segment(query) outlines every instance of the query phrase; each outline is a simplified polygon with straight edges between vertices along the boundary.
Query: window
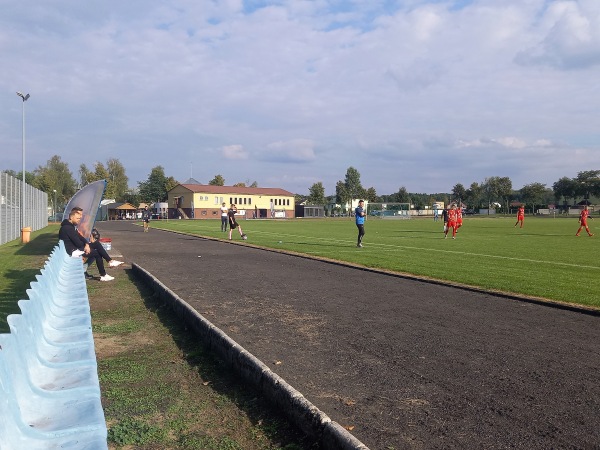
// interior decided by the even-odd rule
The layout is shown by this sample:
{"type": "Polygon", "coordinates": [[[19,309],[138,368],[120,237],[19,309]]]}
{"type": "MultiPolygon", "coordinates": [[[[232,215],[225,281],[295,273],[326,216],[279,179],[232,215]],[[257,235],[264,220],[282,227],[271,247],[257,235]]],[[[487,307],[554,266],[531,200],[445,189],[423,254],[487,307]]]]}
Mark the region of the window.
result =
{"type": "Polygon", "coordinates": [[[248,200],[248,204],[251,205],[252,204],[252,200],[250,197],[248,200]]]}
{"type": "Polygon", "coordinates": [[[214,204],[217,205],[219,204],[219,197],[215,196],[214,199],[214,204]]]}

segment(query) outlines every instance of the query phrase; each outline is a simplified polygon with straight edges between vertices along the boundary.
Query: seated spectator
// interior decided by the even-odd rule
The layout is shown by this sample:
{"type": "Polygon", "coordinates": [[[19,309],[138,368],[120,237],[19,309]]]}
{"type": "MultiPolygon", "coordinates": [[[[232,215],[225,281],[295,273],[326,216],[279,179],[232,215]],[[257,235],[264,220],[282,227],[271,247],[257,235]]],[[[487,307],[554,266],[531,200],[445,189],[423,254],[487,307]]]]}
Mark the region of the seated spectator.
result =
{"type": "Polygon", "coordinates": [[[69,218],[62,221],[59,233],[59,239],[63,241],[68,254],[73,257],[79,257],[85,255],[87,261],[95,261],[98,267],[101,281],[110,281],[115,279],[106,273],[104,266],[103,258],[98,251],[96,247],[92,248],[85,239],[79,233],[76,228],[82,219],[83,211],[80,207],[74,207],[69,213],[69,218]]]}
{"type": "MultiPolygon", "coordinates": [[[[90,248],[96,250],[98,254],[102,257],[102,259],[108,262],[109,267],[117,267],[124,262],[112,259],[100,241],[100,234],[98,230],[94,228],[91,233],[89,244],[90,248]]],[[[93,278],[86,270],[85,274],[86,278],[93,278]]],[[[93,264],[94,260],[88,262],[88,267],[93,264]]]]}

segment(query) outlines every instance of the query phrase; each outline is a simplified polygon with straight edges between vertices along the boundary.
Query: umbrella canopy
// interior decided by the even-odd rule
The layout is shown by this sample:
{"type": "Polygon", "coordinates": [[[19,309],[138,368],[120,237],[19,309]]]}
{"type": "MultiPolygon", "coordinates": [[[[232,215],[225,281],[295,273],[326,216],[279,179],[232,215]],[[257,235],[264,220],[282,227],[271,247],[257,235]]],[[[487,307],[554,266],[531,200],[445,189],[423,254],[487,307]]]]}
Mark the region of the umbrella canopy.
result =
{"type": "Polygon", "coordinates": [[[70,200],[65,209],[65,214],[69,214],[74,207],[78,207],[82,208],[83,212],[82,220],[77,227],[77,229],[84,238],[88,240],[90,239],[91,231],[94,225],[97,213],[107,184],[106,180],[100,180],[87,185],[76,193],[70,200]]]}

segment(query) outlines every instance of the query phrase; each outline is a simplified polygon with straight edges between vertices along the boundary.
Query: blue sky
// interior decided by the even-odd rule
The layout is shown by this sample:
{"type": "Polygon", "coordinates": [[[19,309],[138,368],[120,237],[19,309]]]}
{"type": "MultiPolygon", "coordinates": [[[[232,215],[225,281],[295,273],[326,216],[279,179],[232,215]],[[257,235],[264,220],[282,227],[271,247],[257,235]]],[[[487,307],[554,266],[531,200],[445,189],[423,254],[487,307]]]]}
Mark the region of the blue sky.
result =
{"type": "Polygon", "coordinates": [[[58,153],[77,177],[79,164],[118,158],[125,166],[132,188],[147,178],[153,166],[162,165],[166,173],[182,182],[191,176],[205,183],[220,173],[228,183],[249,182],[306,194],[311,184],[322,181],[329,196],[350,165],[359,170],[364,187],[374,187],[379,194],[391,194],[403,186],[410,192],[449,192],[457,182],[467,186],[491,176],[510,176],[515,190],[535,181],[550,185],[562,176],[575,177],[578,171],[600,169],[600,4],[599,0],[438,0],[274,1],[136,0],[113,2],[63,0],[28,2],[0,1],[0,53],[4,65],[0,75],[0,169],[21,170],[21,101],[15,91],[32,94],[26,105],[26,170],[31,171],[58,153]]]}

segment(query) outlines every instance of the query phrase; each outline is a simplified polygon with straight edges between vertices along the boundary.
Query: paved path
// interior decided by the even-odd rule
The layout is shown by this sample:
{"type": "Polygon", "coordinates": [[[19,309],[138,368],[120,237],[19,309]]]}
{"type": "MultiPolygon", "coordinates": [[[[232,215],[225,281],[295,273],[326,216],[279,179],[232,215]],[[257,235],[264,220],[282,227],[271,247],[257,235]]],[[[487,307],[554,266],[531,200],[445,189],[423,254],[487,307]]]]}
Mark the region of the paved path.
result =
{"type": "MultiPolygon", "coordinates": [[[[204,316],[275,371],[333,420],[352,429],[353,434],[372,449],[474,448],[499,449],[600,448],[600,317],[438,285],[222,242],[208,240],[155,230],[145,233],[132,222],[99,223],[103,236],[108,236],[127,262],[134,262],[145,268],[204,316]]],[[[579,283],[574,283],[574,292],[584,292],[579,283]]]]}

